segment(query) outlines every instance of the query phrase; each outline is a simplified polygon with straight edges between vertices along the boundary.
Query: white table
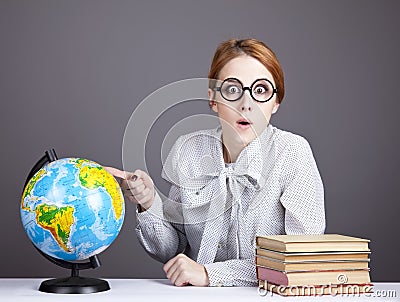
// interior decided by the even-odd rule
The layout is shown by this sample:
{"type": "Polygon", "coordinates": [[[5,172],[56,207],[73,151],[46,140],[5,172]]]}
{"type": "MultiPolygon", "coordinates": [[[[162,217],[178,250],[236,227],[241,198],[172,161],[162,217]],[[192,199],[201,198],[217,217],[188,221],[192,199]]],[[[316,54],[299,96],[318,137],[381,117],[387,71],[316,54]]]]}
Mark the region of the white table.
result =
{"type": "Polygon", "coordinates": [[[269,293],[265,296],[260,295],[257,288],[253,287],[237,287],[201,288],[192,286],[180,287],[174,287],[167,279],[107,279],[112,289],[106,292],[79,295],[73,294],[52,294],[39,292],[38,288],[43,279],[17,279],[0,279],[0,301],[9,301],[13,302],[24,301],[50,301],[54,302],[63,301],[111,301],[115,302],[126,301],[155,301],[192,302],[199,301],[203,302],[220,301],[227,301],[231,302],[238,301],[244,302],[251,301],[268,301],[272,300],[291,301],[365,301],[400,301],[400,283],[374,283],[374,294],[346,297],[336,296],[302,297],[282,297],[278,295],[269,293]],[[397,297],[375,297],[378,295],[393,295],[394,293],[397,297]]]}

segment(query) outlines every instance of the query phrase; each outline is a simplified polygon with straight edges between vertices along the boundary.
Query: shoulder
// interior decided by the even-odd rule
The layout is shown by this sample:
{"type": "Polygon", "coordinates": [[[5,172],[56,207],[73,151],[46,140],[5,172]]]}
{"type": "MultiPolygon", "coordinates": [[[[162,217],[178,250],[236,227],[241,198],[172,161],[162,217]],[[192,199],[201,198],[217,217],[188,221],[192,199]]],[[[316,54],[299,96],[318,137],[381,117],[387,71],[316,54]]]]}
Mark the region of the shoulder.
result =
{"type": "Polygon", "coordinates": [[[200,130],[186,134],[182,135],[177,139],[177,143],[183,144],[193,142],[199,142],[197,141],[206,142],[213,141],[220,138],[220,131],[219,127],[214,129],[208,129],[200,130]]]}
{"type": "Polygon", "coordinates": [[[311,152],[311,148],[309,143],[307,139],[301,135],[290,132],[291,131],[282,130],[272,125],[272,139],[277,155],[281,154],[287,156],[296,156],[304,154],[311,152]]]}
{"type": "Polygon", "coordinates": [[[216,145],[220,142],[220,134],[219,127],[215,129],[209,129],[201,130],[186,134],[179,137],[171,150],[171,155],[177,153],[180,155],[186,154],[190,156],[194,156],[200,154],[210,154],[211,149],[215,149],[216,145]]]}
{"type": "Polygon", "coordinates": [[[210,170],[218,164],[218,154],[221,153],[220,136],[220,128],[201,130],[183,135],[176,140],[163,165],[162,177],[170,181],[175,179],[175,184],[178,179],[182,180],[182,177],[191,178],[195,178],[210,170]]]}

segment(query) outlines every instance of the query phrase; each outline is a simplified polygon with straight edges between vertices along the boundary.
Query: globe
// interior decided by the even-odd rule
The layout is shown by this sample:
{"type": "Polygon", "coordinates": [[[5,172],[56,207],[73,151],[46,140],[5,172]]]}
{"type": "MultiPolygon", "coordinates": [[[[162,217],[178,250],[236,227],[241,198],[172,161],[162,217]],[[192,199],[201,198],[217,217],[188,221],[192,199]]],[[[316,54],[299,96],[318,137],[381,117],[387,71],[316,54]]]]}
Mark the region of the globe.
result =
{"type": "Polygon", "coordinates": [[[102,252],[113,242],[120,232],[123,223],[125,211],[124,200],[119,184],[111,174],[100,165],[93,161],[80,158],[63,158],[48,163],[36,172],[28,181],[23,192],[20,208],[21,220],[26,233],[34,245],[42,252],[52,257],[67,261],[83,260],[102,252]]]}

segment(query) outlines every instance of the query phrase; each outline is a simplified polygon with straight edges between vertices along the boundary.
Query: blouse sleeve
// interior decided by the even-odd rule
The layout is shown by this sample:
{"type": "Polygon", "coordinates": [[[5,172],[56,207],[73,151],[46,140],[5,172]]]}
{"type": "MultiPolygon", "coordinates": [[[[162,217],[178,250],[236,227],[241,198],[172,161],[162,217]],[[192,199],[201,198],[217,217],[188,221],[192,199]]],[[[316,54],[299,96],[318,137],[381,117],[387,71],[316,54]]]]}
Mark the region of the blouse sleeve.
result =
{"type": "MultiPolygon", "coordinates": [[[[137,221],[136,234],[139,241],[149,255],[155,259],[164,263],[185,250],[187,243],[186,234],[185,236],[183,225],[179,223],[175,223],[170,221],[178,221],[176,217],[166,217],[166,205],[179,205],[179,191],[176,186],[172,185],[169,194],[168,200],[163,202],[162,201],[158,193],[156,193],[155,199],[153,205],[148,210],[141,213],[137,212],[137,221]]],[[[179,215],[179,207],[174,211],[175,215],[179,215]]]]}
{"type": "Polygon", "coordinates": [[[256,271],[256,267],[255,263],[254,258],[249,259],[236,259],[228,260],[220,262],[209,263],[204,265],[207,271],[209,278],[210,284],[208,285],[212,287],[217,286],[257,286],[256,271]]]}
{"type": "Polygon", "coordinates": [[[280,200],[285,210],[285,230],[286,234],[323,234],[325,229],[324,191],[323,184],[309,143],[303,137],[297,136],[295,140],[288,144],[284,151],[285,160],[283,162],[281,179],[282,189],[282,194],[280,200]]]}

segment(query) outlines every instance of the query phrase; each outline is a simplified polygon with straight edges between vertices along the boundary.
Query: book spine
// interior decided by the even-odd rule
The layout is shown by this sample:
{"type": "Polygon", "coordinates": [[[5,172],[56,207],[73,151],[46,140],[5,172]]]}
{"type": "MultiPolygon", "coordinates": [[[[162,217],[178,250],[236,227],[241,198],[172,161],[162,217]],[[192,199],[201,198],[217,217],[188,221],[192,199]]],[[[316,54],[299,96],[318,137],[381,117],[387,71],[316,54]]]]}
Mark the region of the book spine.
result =
{"type": "Polygon", "coordinates": [[[370,283],[369,269],[355,270],[338,270],[316,271],[300,271],[286,272],[275,270],[265,267],[257,266],[257,276],[264,280],[277,284],[284,285],[293,285],[297,286],[310,285],[341,284],[354,283],[352,284],[363,283],[370,283]]]}
{"type": "Polygon", "coordinates": [[[285,273],[264,267],[257,266],[257,278],[260,280],[264,280],[275,284],[288,285],[288,279],[285,273]]]}
{"type": "Polygon", "coordinates": [[[286,248],[286,244],[283,242],[278,240],[262,238],[263,237],[257,237],[256,240],[256,246],[260,248],[263,248],[268,249],[274,251],[285,252],[286,248]]]}
{"type": "Polygon", "coordinates": [[[365,260],[351,261],[347,260],[325,261],[316,260],[312,261],[310,260],[306,261],[286,262],[264,256],[256,255],[255,260],[256,265],[263,266],[270,268],[275,270],[288,272],[291,271],[314,271],[318,270],[322,271],[331,270],[352,270],[367,269],[369,262],[365,260]]]}

